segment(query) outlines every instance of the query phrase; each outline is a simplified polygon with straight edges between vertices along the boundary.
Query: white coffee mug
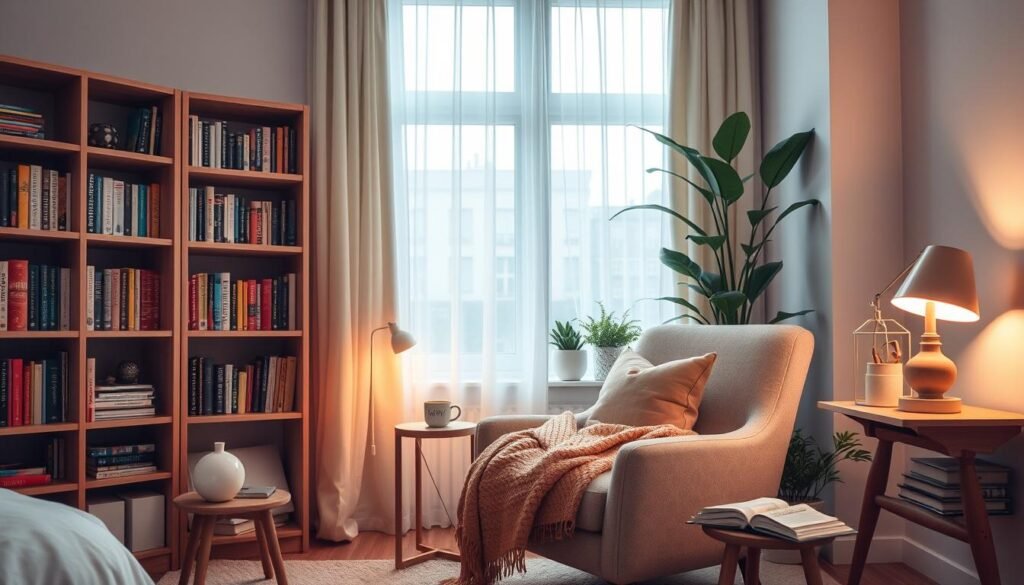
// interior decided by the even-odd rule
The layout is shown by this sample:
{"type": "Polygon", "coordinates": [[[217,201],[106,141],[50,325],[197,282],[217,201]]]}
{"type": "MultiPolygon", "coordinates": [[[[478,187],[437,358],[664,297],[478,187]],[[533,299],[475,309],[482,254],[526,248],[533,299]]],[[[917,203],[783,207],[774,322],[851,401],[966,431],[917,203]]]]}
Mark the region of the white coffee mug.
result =
{"type": "Polygon", "coordinates": [[[424,404],[424,413],[425,421],[428,427],[437,428],[442,428],[447,426],[452,421],[458,419],[461,415],[461,408],[456,405],[452,405],[450,401],[426,401],[424,404]],[[454,416],[452,416],[452,408],[459,412],[454,416]]]}

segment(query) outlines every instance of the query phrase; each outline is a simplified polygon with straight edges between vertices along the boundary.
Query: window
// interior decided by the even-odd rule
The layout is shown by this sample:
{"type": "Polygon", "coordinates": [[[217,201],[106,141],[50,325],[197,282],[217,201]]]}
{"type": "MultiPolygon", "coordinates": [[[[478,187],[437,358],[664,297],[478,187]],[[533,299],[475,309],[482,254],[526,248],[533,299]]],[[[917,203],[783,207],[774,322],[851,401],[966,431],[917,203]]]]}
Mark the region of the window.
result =
{"type": "Polygon", "coordinates": [[[392,0],[392,82],[396,152],[395,176],[399,267],[400,309],[405,326],[416,332],[424,356],[422,377],[473,380],[489,377],[512,383],[530,378],[538,366],[529,349],[546,344],[549,323],[592,314],[598,300],[619,313],[627,309],[647,327],[672,316],[662,303],[640,300],[671,293],[674,279],[658,263],[658,251],[670,238],[659,214],[631,211],[612,221],[608,220],[627,205],[668,202],[664,178],[645,169],[664,166],[665,150],[634,126],[661,130],[665,125],[668,0],[506,0],[392,0]]]}

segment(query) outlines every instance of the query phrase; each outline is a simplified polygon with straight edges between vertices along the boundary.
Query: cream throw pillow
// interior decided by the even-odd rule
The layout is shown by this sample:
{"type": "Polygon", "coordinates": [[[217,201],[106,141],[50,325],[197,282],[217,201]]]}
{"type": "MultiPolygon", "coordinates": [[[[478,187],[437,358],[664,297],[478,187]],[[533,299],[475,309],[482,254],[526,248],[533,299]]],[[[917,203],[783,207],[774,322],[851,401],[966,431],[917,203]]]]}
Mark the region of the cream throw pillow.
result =
{"type": "Polygon", "coordinates": [[[598,421],[606,423],[640,426],[671,424],[685,430],[691,430],[696,421],[705,386],[717,356],[713,353],[669,362],[656,366],[634,351],[627,350],[622,353],[609,372],[588,422],[598,421]]]}

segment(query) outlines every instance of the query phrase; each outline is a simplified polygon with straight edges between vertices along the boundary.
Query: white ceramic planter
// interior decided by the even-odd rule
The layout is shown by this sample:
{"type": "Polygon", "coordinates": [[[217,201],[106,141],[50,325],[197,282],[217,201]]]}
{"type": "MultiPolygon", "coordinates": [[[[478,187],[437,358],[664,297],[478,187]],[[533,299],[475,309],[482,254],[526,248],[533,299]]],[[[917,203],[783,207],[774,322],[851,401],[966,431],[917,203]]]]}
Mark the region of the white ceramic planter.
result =
{"type": "Polygon", "coordinates": [[[587,352],[584,350],[554,350],[552,356],[552,368],[557,378],[562,381],[580,381],[585,374],[587,367],[587,352]]]}
{"type": "Polygon", "coordinates": [[[868,363],[866,366],[864,399],[858,403],[870,406],[883,407],[897,407],[903,390],[903,363],[868,363]]]}
{"type": "MultiPolygon", "coordinates": [[[[762,558],[772,563],[797,565],[802,563],[801,555],[799,550],[762,550],[762,558]]],[[[824,500],[817,499],[805,502],[798,502],[806,504],[817,511],[822,512],[824,507],[824,500]]]]}
{"type": "Polygon", "coordinates": [[[214,442],[214,451],[202,457],[197,463],[192,475],[192,481],[196,491],[207,501],[216,502],[223,502],[233,499],[245,482],[245,473],[244,466],[238,458],[224,449],[226,443],[220,442],[214,442]]]}
{"type": "Polygon", "coordinates": [[[594,347],[595,361],[595,380],[600,381],[604,381],[618,357],[624,351],[625,347],[594,347]]]}

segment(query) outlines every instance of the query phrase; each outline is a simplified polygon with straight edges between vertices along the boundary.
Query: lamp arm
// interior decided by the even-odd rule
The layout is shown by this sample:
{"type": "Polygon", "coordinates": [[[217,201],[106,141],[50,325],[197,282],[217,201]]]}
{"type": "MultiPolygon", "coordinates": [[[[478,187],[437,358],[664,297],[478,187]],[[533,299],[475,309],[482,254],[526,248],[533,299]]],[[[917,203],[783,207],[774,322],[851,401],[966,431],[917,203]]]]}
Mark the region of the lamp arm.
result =
{"type": "Polygon", "coordinates": [[[879,302],[882,295],[894,286],[894,285],[905,277],[915,265],[918,259],[923,255],[923,250],[893,279],[880,291],[875,294],[872,303],[872,307],[876,309],[876,311],[880,310],[880,304],[879,302]]]}
{"type": "Polygon", "coordinates": [[[374,415],[373,371],[374,367],[373,357],[374,341],[374,337],[377,332],[390,328],[387,325],[371,330],[370,343],[370,357],[369,362],[370,366],[369,377],[369,411],[368,418],[369,424],[370,446],[372,456],[376,455],[374,415]]]}

